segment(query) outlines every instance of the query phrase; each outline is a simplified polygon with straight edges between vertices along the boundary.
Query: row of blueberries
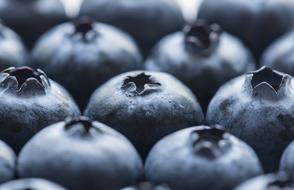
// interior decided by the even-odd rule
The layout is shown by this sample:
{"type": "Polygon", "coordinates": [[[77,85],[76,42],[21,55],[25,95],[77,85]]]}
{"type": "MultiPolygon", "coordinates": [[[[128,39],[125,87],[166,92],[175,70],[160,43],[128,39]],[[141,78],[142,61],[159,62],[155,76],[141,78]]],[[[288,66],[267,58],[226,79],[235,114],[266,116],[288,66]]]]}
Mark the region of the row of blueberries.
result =
{"type": "MultiPolygon", "coordinates": [[[[156,184],[165,184],[176,190],[193,190],[197,189],[220,190],[233,189],[243,181],[263,173],[274,172],[279,169],[290,176],[294,175],[294,144],[290,144],[294,138],[293,131],[294,114],[293,110],[294,82],[292,76],[264,67],[240,76],[223,85],[210,102],[206,116],[206,122],[210,127],[200,126],[205,120],[201,107],[190,89],[173,76],[163,72],[141,71],[132,71],[115,76],[97,89],[92,96],[84,112],[85,117],[79,117],[80,113],[78,106],[62,86],[49,79],[43,71],[24,67],[12,68],[1,71],[0,78],[0,127],[0,138],[8,144],[18,155],[17,161],[12,151],[8,150],[6,144],[0,154],[0,160],[3,164],[3,182],[15,178],[42,178],[50,180],[72,190],[90,189],[114,190],[146,180],[156,184]],[[63,122],[55,123],[68,117],[74,117],[63,122]],[[144,170],[141,158],[145,161],[144,170]]],[[[244,186],[255,184],[280,188],[294,185],[294,181],[284,173],[276,175],[270,175],[255,179],[244,186]]],[[[16,181],[25,185],[30,182],[16,181]]]]}
{"type": "MultiPolygon", "coordinates": [[[[80,108],[84,109],[91,95],[97,87],[116,75],[133,70],[146,70],[170,73],[188,86],[197,97],[202,108],[206,111],[208,104],[220,86],[229,80],[244,73],[254,70],[257,64],[249,51],[240,40],[225,32],[216,24],[209,24],[201,20],[186,25],[182,31],[166,36],[154,47],[152,52],[147,58],[144,65],[140,51],[132,37],[112,26],[95,22],[86,16],[75,21],[62,24],[57,26],[45,34],[37,42],[30,56],[15,33],[3,25],[0,25],[0,58],[1,62],[0,69],[25,65],[42,69],[51,78],[66,88],[74,98],[80,108]]],[[[274,44],[265,53],[261,65],[266,65],[289,74],[294,74],[294,60],[291,59],[293,46],[291,42],[294,33],[290,33],[274,44]]]]}

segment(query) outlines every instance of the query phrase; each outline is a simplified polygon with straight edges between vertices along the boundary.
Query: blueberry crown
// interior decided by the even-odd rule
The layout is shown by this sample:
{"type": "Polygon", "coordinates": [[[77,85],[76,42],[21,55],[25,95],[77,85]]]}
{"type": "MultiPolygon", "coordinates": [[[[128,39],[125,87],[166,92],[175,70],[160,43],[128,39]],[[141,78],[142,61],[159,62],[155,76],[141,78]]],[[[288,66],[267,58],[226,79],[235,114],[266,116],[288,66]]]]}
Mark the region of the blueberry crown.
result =
{"type": "Polygon", "coordinates": [[[253,76],[251,82],[253,89],[259,88],[259,87],[264,85],[269,87],[276,92],[278,92],[281,87],[284,77],[284,75],[276,71],[275,71],[268,67],[262,67],[262,68],[256,71],[250,73],[254,75],[253,76]]]}
{"type": "Polygon", "coordinates": [[[5,70],[0,73],[0,86],[1,88],[4,92],[20,96],[28,97],[40,95],[44,95],[46,94],[46,90],[50,87],[50,82],[48,78],[45,73],[41,70],[39,69],[35,70],[29,67],[20,67],[18,68],[12,67],[5,70]]]}
{"type": "Polygon", "coordinates": [[[170,190],[170,188],[168,186],[164,185],[157,185],[147,182],[143,182],[139,184],[133,189],[136,190],[170,190]]]}
{"type": "Polygon", "coordinates": [[[87,136],[90,134],[91,130],[91,129],[95,129],[97,131],[101,132],[103,131],[93,125],[93,121],[89,119],[90,118],[83,116],[78,117],[70,118],[66,119],[64,128],[69,131],[72,130],[72,134],[78,136],[87,136]]]}
{"type": "Polygon", "coordinates": [[[121,88],[129,95],[132,96],[141,96],[149,94],[155,91],[158,91],[161,84],[154,79],[153,79],[151,75],[148,75],[143,72],[134,76],[129,76],[124,80],[121,88]]]}
{"type": "Polygon", "coordinates": [[[278,190],[282,189],[285,190],[289,190],[294,188],[294,182],[293,178],[292,178],[285,174],[278,174],[275,176],[275,180],[271,182],[267,185],[267,188],[270,190],[278,190]]]}
{"type": "Polygon", "coordinates": [[[74,28],[74,32],[73,30],[72,36],[80,36],[82,40],[86,41],[90,41],[92,39],[97,36],[97,32],[94,29],[94,21],[88,17],[83,17],[73,22],[74,28]]]}
{"type": "Polygon", "coordinates": [[[201,20],[199,20],[192,24],[185,26],[183,30],[185,37],[185,44],[187,49],[192,51],[194,53],[198,54],[209,55],[214,51],[217,46],[219,42],[220,36],[222,32],[222,30],[220,26],[216,24],[212,24],[210,25],[205,22],[201,20]]]}
{"type": "Polygon", "coordinates": [[[226,153],[229,147],[230,147],[230,143],[228,139],[228,134],[219,126],[215,126],[211,127],[206,127],[201,129],[197,129],[192,132],[191,135],[191,140],[194,153],[195,153],[200,156],[205,158],[211,160],[215,159],[221,156],[225,153],[226,153]]]}

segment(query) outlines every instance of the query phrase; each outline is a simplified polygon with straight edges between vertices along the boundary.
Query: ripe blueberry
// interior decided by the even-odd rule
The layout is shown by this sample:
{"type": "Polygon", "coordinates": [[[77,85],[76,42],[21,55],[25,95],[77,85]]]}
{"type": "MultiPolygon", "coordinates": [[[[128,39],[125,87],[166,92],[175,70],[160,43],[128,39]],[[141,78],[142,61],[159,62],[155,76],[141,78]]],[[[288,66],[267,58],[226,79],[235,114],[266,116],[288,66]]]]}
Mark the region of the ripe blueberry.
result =
{"type": "Polygon", "coordinates": [[[284,149],[294,138],[294,129],[293,125],[294,119],[294,101],[293,103],[294,93],[293,78],[287,74],[281,73],[266,67],[264,67],[258,70],[236,78],[221,87],[212,100],[209,106],[207,114],[207,122],[210,124],[220,124],[224,126],[226,130],[230,132],[246,142],[255,149],[266,171],[275,171],[278,167],[280,158],[284,149]]]}
{"type": "Polygon", "coordinates": [[[288,176],[283,173],[278,173],[280,174],[270,174],[256,177],[247,181],[242,184],[237,188],[234,190],[290,190],[294,189],[294,182],[293,178],[288,176]]]}
{"type": "Polygon", "coordinates": [[[202,123],[203,119],[203,113],[196,99],[188,88],[175,78],[168,74],[157,72],[134,71],[119,75],[107,82],[95,91],[91,98],[84,115],[88,115],[91,119],[103,122],[119,131],[131,140],[144,159],[151,148],[159,139],[168,134],[177,130],[202,123]]]}
{"type": "Polygon", "coordinates": [[[132,70],[140,69],[143,67],[141,55],[135,43],[130,36],[111,26],[100,23],[94,23],[88,18],[82,18],[76,21],[60,25],[54,28],[42,37],[38,42],[32,52],[32,66],[36,68],[41,68],[47,73],[49,77],[63,85],[75,98],[81,108],[84,108],[94,90],[100,85],[115,75],[132,70]]]}
{"type": "Polygon", "coordinates": [[[132,184],[136,183],[137,179],[141,177],[142,162],[137,152],[131,143],[127,139],[117,132],[101,123],[91,121],[84,117],[70,119],[64,122],[60,122],[52,125],[44,129],[30,140],[24,147],[20,153],[18,163],[18,174],[21,178],[30,177],[38,177],[50,180],[62,185],[71,190],[116,190],[132,184]]]}
{"type": "Polygon", "coordinates": [[[283,171],[287,172],[289,175],[294,176],[294,162],[293,158],[294,148],[294,142],[293,142],[288,145],[288,146],[285,150],[280,161],[280,170],[283,171]]]}
{"type": "Polygon", "coordinates": [[[285,35],[277,40],[268,47],[265,51],[262,58],[261,63],[263,65],[265,65],[282,72],[284,72],[291,75],[294,75],[294,60],[293,55],[294,47],[293,42],[294,36],[294,32],[292,32],[285,35]]]}
{"type": "Polygon", "coordinates": [[[4,20],[2,21],[6,24],[20,35],[23,40],[28,47],[32,47],[32,46],[37,39],[50,28],[57,24],[65,21],[66,20],[65,10],[60,0],[1,0],[0,7],[0,18],[4,20]]]}
{"type": "Polygon", "coordinates": [[[172,34],[162,39],[154,49],[153,52],[146,63],[146,69],[158,71],[167,72],[175,76],[192,89],[192,90],[199,100],[199,102],[206,111],[209,102],[219,87],[228,80],[240,75],[255,68],[255,64],[249,51],[238,39],[222,31],[218,25],[214,24],[209,25],[203,21],[196,21],[198,22],[186,26],[183,31],[172,34]]]}
{"type": "Polygon", "coordinates": [[[0,190],[65,190],[64,188],[54,183],[43,179],[35,178],[29,178],[25,179],[20,179],[11,181],[0,185],[0,190]]]}
{"type": "Polygon", "coordinates": [[[218,23],[224,28],[224,30],[229,32],[243,40],[248,47],[252,50],[256,58],[258,59],[266,47],[275,39],[289,31],[292,30],[294,22],[294,0],[254,0],[250,1],[246,0],[203,0],[200,8],[198,18],[206,20],[209,22],[218,23]]]}
{"type": "Polygon", "coordinates": [[[214,190],[229,190],[246,180],[262,173],[262,169],[257,157],[252,149],[245,143],[233,136],[216,127],[197,126],[197,127],[188,128],[174,133],[164,138],[153,147],[146,161],[145,168],[146,180],[156,183],[163,183],[168,185],[175,190],[193,190],[197,189],[214,190]]]}
{"type": "Polygon", "coordinates": [[[132,35],[138,43],[146,56],[149,51],[155,43],[163,37],[168,34],[176,31],[180,29],[184,24],[184,19],[180,8],[177,3],[173,0],[130,0],[126,1],[116,0],[85,0],[82,5],[81,10],[81,14],[94,17],[99,21],[111,24],[120,28],[132,35]]]}
{"type": "Polygon", "coordinates": [[[12,67],[1,72],[0,75],[0,138],[10,145],[17,153],[25,143],[37,132],[48,125],[64,119],[69,116],[76,116],[80,114],[80,111],[68,93],[59,85],[53,81],[47,78],[44,72],[40,70],[34,70],[28,67],[20,67],[16,68],[12,67]]]}
{"type": "Polygon", "coordinates": [[[22,66],[26,64],[28,60],[28,54],[21,40],[17,34],[13,31],[7,27],[0,23],[0,70],[6,69],[9,67],[18,66],[22,66]]]}
{"type": "Polygon", "coordinates": [[[0,141],[0,184],[7,181],[11,180],[15,178],[15,168],[16,158],[15,154],[11,148],[6,144],[2,141],[0,141]]]}

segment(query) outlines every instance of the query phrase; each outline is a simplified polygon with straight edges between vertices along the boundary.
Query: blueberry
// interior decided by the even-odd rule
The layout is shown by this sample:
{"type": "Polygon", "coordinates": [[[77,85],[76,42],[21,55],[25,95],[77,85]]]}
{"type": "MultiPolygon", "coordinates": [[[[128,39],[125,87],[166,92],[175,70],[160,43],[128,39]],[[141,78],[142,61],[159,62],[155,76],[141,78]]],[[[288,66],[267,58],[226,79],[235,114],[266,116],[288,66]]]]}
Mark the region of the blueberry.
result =
{"type": "Polygon", "coordinates": [[[275,171],[278,167],[280,158],[284,149],[294,138],[294,129],[293,125],[294,119],[294,102],[291,100],[294,96],[293,78],[287,74],[281,73],[266,67],[262,67],[261,69],[236,78],[224,85],[217,93],[212,100],[209,106],[207,116],[207,122],[211,124],[221,124],[230,132],[246,142],[254,148],[258,155],[266,171],[275,171]]]}
{"type": "Polygon", "coordinates": [[[261,64],[264,65],[268,66],[279,71],[284,72],[291,75],[294,75],[294,60],[293,53],[292,53],[294,49],[293,41],[294,37],[294,32],[290,32],[285,35],[277,40],[268,47],[265,51],[262,57],[261,64]]]}
{"type": "Polygon", "coordinates": [[[294,176],[294,162],[293,158],[294,148],[294,142],[293,142],[288,145],[288,146],[285,150],[280,161],[280,170],[284,171],[291,175],[292,176],[294,176]]]}
{"type": "Polygon", "coordinates": [[[0,69],[1,71],[9,67],[16,66],[22,66],[28,63],[28,55],[27,51],[18,35],[13,31],[4,25],[0,23],[0,69]]]}
{"type": "Polygon", "coordinates": [[[6,144],[2,141],[0,139],[0,184],[10,180],[14,179],[15,175],[15,168],[16,156],[12,149],[6,144]]]}
{"type": "Polygon", "coordinates": [[[141,55],[135,43],[131,37],[119,30],[111,26],[100,23],[94,23],[88,18],[81,18],[73,22],[62,24],[54,28],[43,36],[38,42],[32,52],[32,66],[36,68],[41,68],[47,73],[49,77],[55,80],[67,88],[77,101],[80,107],[84,108],[95,88],[105,82],[112,77],[118,74],[132,70],[140,69],[143,67],[141,55]]]}
{"type": "Polygon", "coordinates": [[[6,142],[17,152],[18,152],[25,143],[37,132],[48,125],[65,119],[66,117],[79,115],[80,111],[68,93],[59,85],[53,81],[47,78],[44,72],[40,70],[34,70],[28,67],[20,67],[16,68],[12,67],[5,70],[0,73],[0,138],[6,142]]]}
{"type": "Polygon", "coordinates": [[[249,51],[238,39],[222,31],[220,27],[216,24],[209,25],[203,21],[199,21],[186,26],[183,31],[172,34],[162,39],[155,47],[151,55],[146,63],[146,68],[149,70],[161,71],[171,73],[191,88],[198,98],[203,108],[206,110],[209,102],[219,87],[224,83],[230,79],[240,75],[255,68],[255,64],[249,51]]]}
{"type": "Polygon", "coordinates": [[[132,35],[139,44],[145,55],[147,55],[149,51],[155,43],[163,37],[168,34],[176,31],[180,29],[184,24],[184,19],[180,8],[177,3],[173,0],[130,0],[126,1],[116,0],[85,0],[82,5],[81,10],[81,14],[91,16],[95,18],[99,21],[111,24],[120,28],[132,35]]]}
{"type": "Polygon", "coordinates": [[[34,43],[42,34],[55,25],[63,22],[67,20],[65,10],[61,1],[59,0],[1,0],[0,7],[0,18],[4,20],[2,21],[6,24],[20,35],[28,47],[32,47],[34,43]]]}
{"type": "Polygon", "coordinates": [[[246,180],[262,173],[261,167],[257,157],[252,149],[245,143],[233,136],[217,127],[198,126],[196,127],[188,128],[174,133],[164,138],[153,147],[146,161],[145,168],[146,180],[156,183],[163,183],[168,185],[175,190],[193,190],[197,189],[202,190],[229,190],[246,180]]]}
{"type": "Polygon", "coordinates": [[[252,1],[244,0],[240,0],[236,1],[232,0],[204,0],[201,5],[199,10],[198,17],[214,23],[215,22],[221,25],[225,30],[234,35],[240,37],[253,52],[256,58],[259,58],[264,49],[274,40],[288,31],[292,30],[294,22],[294,1],[290,0],[256,0],[252,1]]]}
{"type": "Polygon", "coordinates": [[[0,188],[0,190],[65,190],[64,188],[54,183],[43,179],[35,178],[28,178],[26,179],[20,179],[11,181],[1,185],[0,188]]]}
{"type": "Polygon", "coordinates": [[[135,146],[144,159],[152,146],[162,137],[176,130],[202,123],[203,119],[203,114],[201,108],[189,89],[176,79],[168,74],[157,72],[134,71],[119,75],[107,82],[95,91],[91,98],[89,103],[85,111],[85,115],[89,116],[91,119],[100,121],[109,125],[128,137],[135,146]]]}
{"type": "Polygon", "coordinates": [[[66,120],[67,121],[54,124],[44,129],[30,140],[24,147],[19,155],[18,166],[18,173],[21,178],[28,177],[40,177],[58,183],[71,190],[116,190],[136,182],[141,176],[142,162],[138,154],[133,146],[127,139],[117,132],[102,123],[89,121],[89,118],[81,117],[66,120]]]}
{"type": "Polygon", "coordinates": [[[120,190],[171,190],[170,188],[165,185],[155,185],[151,183],[147,182],[143,182],[136,185],[137,186],[127,187],[120,190]]]}
{"type": "Polygon", "coordinates": [[[270,174],[256,177],[247,181],[242,184],[237,188],[234,190],[289,190],[294,189],[294,182],[293,178],[288,176],[283,173],[278,173],[280,174],[270,174]]]}

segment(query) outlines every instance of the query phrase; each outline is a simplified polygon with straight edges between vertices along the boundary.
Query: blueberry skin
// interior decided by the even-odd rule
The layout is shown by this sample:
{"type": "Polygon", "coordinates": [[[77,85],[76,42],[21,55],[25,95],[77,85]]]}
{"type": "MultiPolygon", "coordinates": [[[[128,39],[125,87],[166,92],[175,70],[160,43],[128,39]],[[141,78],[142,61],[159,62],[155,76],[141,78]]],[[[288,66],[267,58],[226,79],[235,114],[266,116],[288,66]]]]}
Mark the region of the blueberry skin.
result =
{"type": "Polygon", "coordinates": [[[263,54],[261,61],[261,64],[272,68],[285,73],[292,75],[294,75],[294,58],[292,53],[294,49],[293,41],[294,39],[294,32],[290,32],[278,39],[267,48],[263,54]]]}
{"type": "Polygon", "coordinates": [[[180,8],[176,1],[172,0],[130,0],[126,1],[116,0],[85,0],[81,7],[81,15],[91,16],[101,22],[107,23],[118,27],[132,35],[138,43],[144,54],[146,56],[149,52],[153,45],[163,37],[169,34],[177,31],[182,28],[185,22],[180,8]]]}
{"type": "Polygon", "coordinates": [[[37,178],[28,178],[24,179],[21,179],[15,180],[8,182],[5,183],[0,186],[0,190],[66,190],[66,189],[54,183],[43,179],[37,178]]]}
{"type": "Polygon", "coordinates": [[[112,127],[120,132],[130,139],[137,149],[142,157],[144,159],[153,145],[164,136],[177,130],[202,123],[204,117],[201,108],[196,99],[188,88],[175,78],[168,74],[157,72],[134,71],[119,75],[108,81],[94,92],[84,114],[94,120],[100,121],[112,127]]]}
{"type": "Polygon", "coordinates": [[[59,0],[0,0],[0,17],[6,25],[7,25],[19,34],[24,41],[27,47],[31,48],[37,39],[44,33],[49,29],[57,24],[67,21],[65,10],[61,1],[59,0]]]}
{"type": "Polygon", "coordinates": [[[12,67],[0,73],[0,132],[0,138],[7,143],[18,153],[24,144],[36,133],[43,128],[55,122],[61,121],[70,116],[78,116],[80,112],[77,106],[74,102],[71,97],[60,85],[49,79],[47,77],[41,70],[36,70],[26,67],[22,67],[14,68],[12,67]]]}
{"type": "Polygon", "coordinates": [[[4,142],[0,140],[0,184],[13,179],[15,178],[15,171],[16,165],[15,167],[16,160],[16,156],[12,149],[5,143],[4,142]]]}
{"type": "Polygon", "coordinates": [[[137,186],[127,187],[120,190],[171,190],[170,188],[165,185],[155,185],[149,182],[142,182],[142,183],[135,185],[137,186]]]}
{"type": "Polygon", "coordinates": [[[80,118],[54,124],[44,129],[30,140],[21,151],[18,162],[18,173],[21,178],[26,177],[39,177],[50,180],[62,185],[67,188],[73,190],[79,190],[83,189],[92,190],[116,190],[135,183],[140,176],[142,171],[142,162],[137,152],[131,143],[127,139],[117,132],[102,123],[92,122],[84,118],[80,118]]]}
{"type": "Polygon", "coordinates": [[[283,173],[279,173],[277,174],[270,174],[256,177],[245,182],[235,189],[236,190],[248,190],[252,189],[257,190],[285,190],[289,189],[289,190],[294,188],[294,182],[293,178],[288,176],[283,173]]]}
{"type": "Polygon", "coordinates": [[[221,32],[221,28],[215,24],[209,25],[201,21],[186,26],[183,31],[172,34],[164,38],[154,47],[153,52],[148,59],[145,66],[147,70],[160,71],[170,73],[179,79],[189,87],[190,87],[199,100],[200,103],[205,111],[209,103],[213,96],[221,85],[230,79],[255,69],[255,64],[252,56],[248,49],[243,45],[241,41],[227,33],[221,32]]]}
{"type": "Polygon", "coordinates": [[[249,73],[245,75],[236,78],[222,86],[210,103],[206,118],[208,124],[219,124],[224,126],[226,130],[243,140],[255,149],[262,163],[266,172],[275,171],[278,167],[280,158],[284,149],[294,138],[293,130],[294,112],[294,105],[292,99],[294,96],[293,78],[287,74],[281,73],[266,67],[263,67],[257,71],[249,73]]]}
{"type": "Polygon", "coordinates": [[[294,162],[293,162],[294,142],[293,142],[288,145],[288,146],[285,150],[280,161],[280,170],[283,171],[287,172],[289,175],[294,176],[294,162]]]}
{"type": "Polygon", "coordinates": [[[125,33],[112,26],[100,23],[95,23],[87,18],[82,18],[76,22],[64,23],[54,28],[44,35],[37,43],[32,52],[32,67],[42,69],[47,73],[49,77],[63,85],[71,93],[82,109],[86,106],[91,95],[97,87],[105,82],[113,76],[132,70],[137,70],[143,68],[142,58],[137,46],[132,38],[125,33]]]}
{"type": "Polygon", "coordinates": [[[0,69],[1,71],[9,67],[13,67],[24,66],[28,61],[28,55],[27,51],[22,42],[19,36],[13,31],[4,25],[0,23],[0,69]]]}
{"type": "Polygon", "coordinates": [[[294,22],[294,2],[291,0],[253,0],[255,1],[240,0],[236,1],[232,0],[206,0],[202,2],[198,15],[198,18],[206,20],[209,22],[218,23],[224,28],[224,30],[229,32],[243,40],[246,45],[250,48],[257,59],[259,59],[262,53],[267,46],[277,38],[291,30],[292,30],[294,22]]]}
{"type": "Polygon", "coordinates": [[[175,190],[193,190],[197,189],[214,190],[230,190],[243,181],[262,173],[261,167],[257,157],[252,149],[246,144],[230,134],[215,128],[211,128],[204,126],[195,127],[184,129],[174,133],[164,138],[155,145],[149,154],[145,164],[145,174],[147,180],[156,183],[165,183],[175,190]]]}

